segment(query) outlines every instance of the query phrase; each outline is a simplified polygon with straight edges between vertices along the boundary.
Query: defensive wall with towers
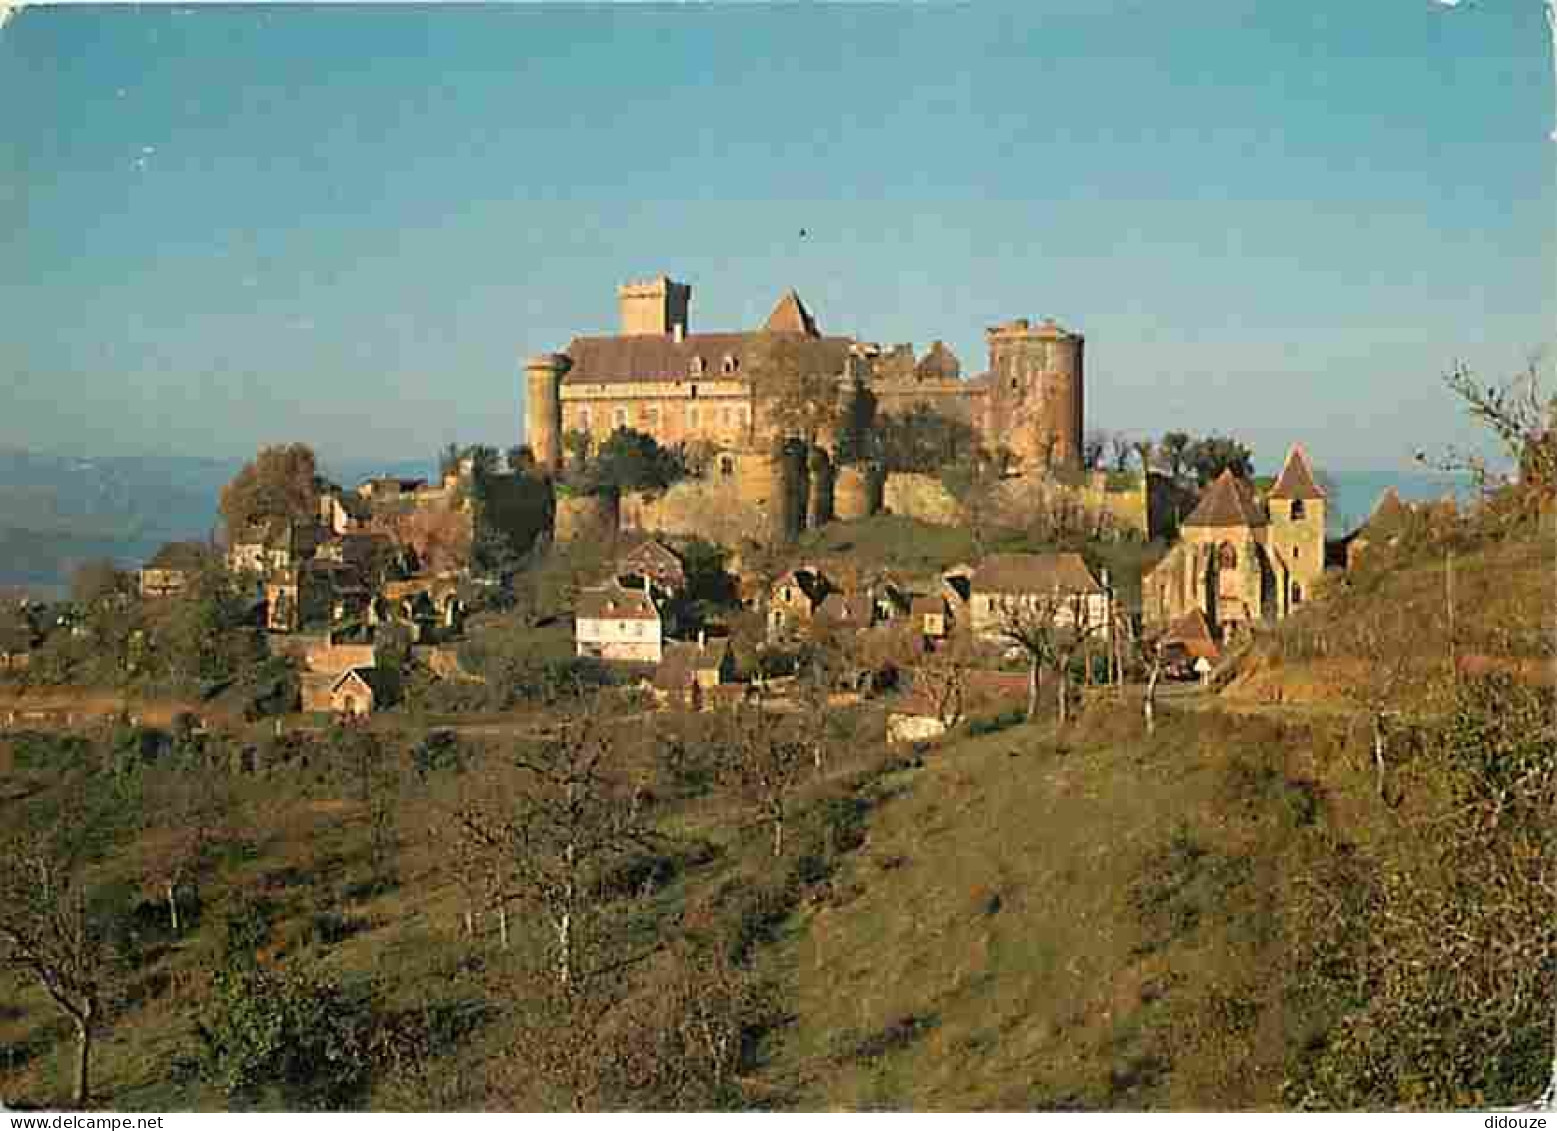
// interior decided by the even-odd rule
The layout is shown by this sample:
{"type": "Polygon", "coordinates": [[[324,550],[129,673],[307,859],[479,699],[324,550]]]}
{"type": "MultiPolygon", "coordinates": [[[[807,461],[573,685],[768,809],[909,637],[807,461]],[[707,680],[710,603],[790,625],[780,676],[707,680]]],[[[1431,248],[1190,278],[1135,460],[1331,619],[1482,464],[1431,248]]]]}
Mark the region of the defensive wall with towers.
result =
{"type": "MultiPolygon", "coordinates": [[[[1040,481],[1056,470],[1080,471],[1084,410],[1084,339],[1054,322],[1017,319],[987,328],[988,370],[965,380],[957,356],[938,340],[917,360],[910,344],[891,347],[824,333],[795,291],[784,293],[759,331],[693,333],[690,326],[691,287],[662,276],[620,286],[618,334],[576,337],[560,352],[538,354],[525,362],[525,429],[527,442],[540,466],[559,472],[568,435],[579,432],[598,444],[619,427],[631,427],[667,445],[703,442],[718,452],[706,478],[653,498],[621,500],[614,521],[627,527],[673,533],[714,523],[739,528],[747,538],[785,537],[833,519],[864,517],[880,509],[887,494],[883,473],[837,463],[838,434],[812,437],[808,447],[786,446],[762,395],[764,347],[777,338],[794,343],[816,375],[836,382],[848,428],[870,428],[872,412],[903,413],[920,404],[970,424],[989,449],[1007,449],[1024,477],[1040,481]]],[[[572,511],[589,512],[586,525],[613,521],[599,503],[558,498],[558,535],[565,538],[574,526],[572,511]]]]}

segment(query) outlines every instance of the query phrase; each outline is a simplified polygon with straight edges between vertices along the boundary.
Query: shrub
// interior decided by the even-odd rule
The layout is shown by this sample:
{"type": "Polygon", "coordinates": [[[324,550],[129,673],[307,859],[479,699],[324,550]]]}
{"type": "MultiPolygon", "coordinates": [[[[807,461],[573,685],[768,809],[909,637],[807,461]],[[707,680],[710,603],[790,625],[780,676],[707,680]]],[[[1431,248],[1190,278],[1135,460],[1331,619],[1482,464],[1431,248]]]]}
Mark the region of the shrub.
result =
{"type": "Polygon", "coordinates": [[[224,970],[216,976],[211,1003],[197,1027],[202,1046],[202,1076],[238,1102],[255,1103],[273,1093],[284,1108],[340,1110],[358,1101],[369,1079],[372,1009],[369,995],[350,996],[335,982],[291,971],[275,972],[250,967],[224,970]]]}

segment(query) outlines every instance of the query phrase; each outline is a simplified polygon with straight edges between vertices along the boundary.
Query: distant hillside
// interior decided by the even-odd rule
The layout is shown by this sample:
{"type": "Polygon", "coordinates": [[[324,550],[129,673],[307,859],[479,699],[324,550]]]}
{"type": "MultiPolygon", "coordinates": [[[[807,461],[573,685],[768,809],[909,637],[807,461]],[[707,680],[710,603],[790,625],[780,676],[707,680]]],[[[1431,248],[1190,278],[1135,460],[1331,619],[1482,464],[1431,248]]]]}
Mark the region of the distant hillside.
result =
{"type": "MultiPolygon", "coordinates": [[[[0,587],[22,587],[46,597],[59,594],[79,561],[106,556],[130,568],[151,555],[164,541],[207,538],[218,526],[217,500],[220,489],[241,467],[243,460],[176,456],[90,457],[60,456],[12,449],[0,451],[0,587]]],[[[373,473],[428,475],[433,470],[430,461],[326,461],[326,472],[351,485],[373,473]]]]}

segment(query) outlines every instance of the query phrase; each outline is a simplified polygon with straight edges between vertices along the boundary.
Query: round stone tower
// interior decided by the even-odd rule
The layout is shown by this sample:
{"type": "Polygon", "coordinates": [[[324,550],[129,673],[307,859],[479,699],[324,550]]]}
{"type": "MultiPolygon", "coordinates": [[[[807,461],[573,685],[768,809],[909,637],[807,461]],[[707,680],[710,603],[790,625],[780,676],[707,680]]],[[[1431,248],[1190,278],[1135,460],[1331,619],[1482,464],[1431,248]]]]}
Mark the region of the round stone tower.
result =
{"type": "Polygon", "coordinates": [[[552,474],[561,468],[562,440],[560,392],[561,381],[572,363],[565,355],[549,353],[532,356],[525,362],[526,384],[525,421],[527,442],[539,466],[552,474]]]}
{"type": "Polygon", "coordinates": [[[1046,319],[1035,327],[1025,318],[992,327],[987,331],[991,379],[986,427],[992,438],[1007,445],[1025,467],[1035,470],[1047,467],[1080,468],[1084,406],[1083,338],[1046,319]]]}

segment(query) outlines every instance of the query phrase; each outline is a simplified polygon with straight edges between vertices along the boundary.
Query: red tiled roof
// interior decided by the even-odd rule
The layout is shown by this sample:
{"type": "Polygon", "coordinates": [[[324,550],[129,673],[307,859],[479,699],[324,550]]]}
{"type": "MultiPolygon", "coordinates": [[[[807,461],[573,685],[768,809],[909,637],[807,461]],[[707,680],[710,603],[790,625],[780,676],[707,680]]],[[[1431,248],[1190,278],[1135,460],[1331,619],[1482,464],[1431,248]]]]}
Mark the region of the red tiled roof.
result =
{"type": "Polygon", "coordinates": [[[595,589],[585,589],[579,593],[575,616],[584,619],[629,620],[660,620],[660,613],[649,595],[639,590],[625,588],[618,586],[607,586],[595,589]]]}

